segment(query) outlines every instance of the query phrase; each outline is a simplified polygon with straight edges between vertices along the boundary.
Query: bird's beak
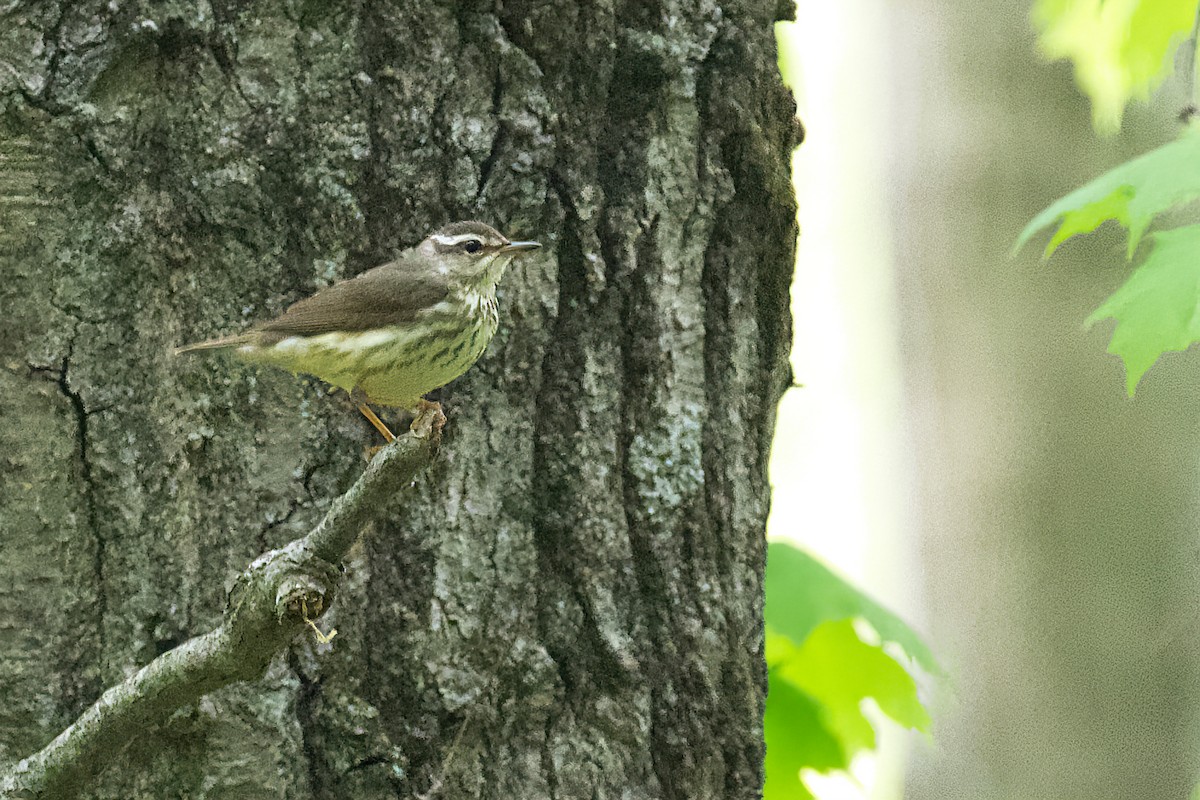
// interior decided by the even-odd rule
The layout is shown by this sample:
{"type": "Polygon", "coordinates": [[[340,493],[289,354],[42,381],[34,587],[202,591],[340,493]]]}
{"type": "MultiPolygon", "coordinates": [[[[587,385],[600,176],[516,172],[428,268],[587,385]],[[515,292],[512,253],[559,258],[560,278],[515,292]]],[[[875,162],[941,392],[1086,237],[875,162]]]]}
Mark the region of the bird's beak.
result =
{"type": "Polygon", "coordinates": [[[500,248],[499,252],[504,253],[520,254],[533,251],[541,248],[541,243],[534,241],[516,241],[507,244],[500,248]]]}

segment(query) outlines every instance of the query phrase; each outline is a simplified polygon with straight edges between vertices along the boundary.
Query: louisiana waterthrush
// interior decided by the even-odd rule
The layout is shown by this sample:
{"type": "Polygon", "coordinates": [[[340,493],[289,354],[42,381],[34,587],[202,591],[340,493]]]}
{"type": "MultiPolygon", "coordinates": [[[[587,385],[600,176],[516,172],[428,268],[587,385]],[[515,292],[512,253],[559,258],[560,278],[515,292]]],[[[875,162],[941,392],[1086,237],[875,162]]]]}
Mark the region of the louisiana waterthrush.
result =
{"type": "Polygon", "coordinates": [[[281,367],[295,373],[307,373],[350,393],[360,410],[389,442],[395,437],[367,403],[417,410],[424,402],[423,395],[459,377],[482,356],[498,327],[497,285],[513,258],[540,248],[538,241],[511,241],[486,224],[470,221],[453,223],[435,231],[415,247],[402,252],[396,260],[330,286],[290,306],[281,316],[254,326],[240,334],[178,347],[175,354],[229,348],[246,361],[281,367]]]}

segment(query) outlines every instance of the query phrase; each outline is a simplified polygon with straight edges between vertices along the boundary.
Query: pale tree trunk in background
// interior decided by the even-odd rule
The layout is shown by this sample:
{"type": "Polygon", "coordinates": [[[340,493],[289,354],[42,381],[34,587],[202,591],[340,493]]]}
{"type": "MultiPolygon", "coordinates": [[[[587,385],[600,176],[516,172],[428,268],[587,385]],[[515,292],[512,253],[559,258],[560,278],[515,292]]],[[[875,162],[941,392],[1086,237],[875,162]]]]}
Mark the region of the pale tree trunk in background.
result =
{"type": "Polygon", "coordinates": [[[761,778],[763,528],[769,499],[765,473],[777,398],[788,381],[788,293],[795,230],[787,158],[796,137],[791,102],[776,73],[772,23],[787,7],[768,0],[604,4],[532,2],[361,4],[8,4],[1,27],[0,203],[0,454],[0,761],[13,761],[41,747],[114,681],[220,619],[228,580],[260,552],[302,535],[360,472],[372,432],[343,399],[281,373],[257,371],[222,358],[174,360],[170,345],[238,329],[329,282],[374,265],[447,220],[476,217],[548,247],[505,280],[500,334],[479,366],[440,394],[450,419],[439,460],[367,533],[324,625],[339,629],[331,650],[301,639],[256,682],[219,690],[113,759],[93,797],[383,798],[434,791],[430,796],[691,798],[756,797],[761,778]]]}
{"type": "Polygon", "coordinates": [[[1170,358],[1147,376],[1136,399],[1126,400],[1120,362],[1104,353],[1109,326],[1084,331],[1080,323],[1124,279],[1123,240],[1114,229],[1070,245],[1044,266],[1037,261],[1044,238],[1010,261],[1007,254],[1024,222],[1052,200],[1130,156],[1176,135],[1170,100],[1132,114],[1121,140],[1097,141],[1067,65],[1048,66],[1037,57],[1027,0],[1009,0],[983,8],[925,0],[892,4],[892,147],[903,336],[919,490],[918,519],[932,634],[954,674],[955,686],[935,732],[936,750],[917,753],[909,780],[907,797],[1044,800],[1186,797],[1197,777],[1200,667],[1197,650],[1197,465],[1200,452],[1200,360],[1195,353],[1170,358]]]}

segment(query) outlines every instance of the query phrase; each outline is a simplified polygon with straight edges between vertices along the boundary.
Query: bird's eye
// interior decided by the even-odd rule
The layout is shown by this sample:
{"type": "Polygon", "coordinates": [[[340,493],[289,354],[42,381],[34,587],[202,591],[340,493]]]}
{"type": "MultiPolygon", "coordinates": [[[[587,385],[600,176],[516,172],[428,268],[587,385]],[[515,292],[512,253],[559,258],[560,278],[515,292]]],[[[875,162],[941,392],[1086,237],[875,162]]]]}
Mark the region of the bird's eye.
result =
{"type": "Polygon", "coordinates": [[[475,239],[471,239],[466,241],[461,245],[465,252],[472,254],[479,252],[482,248],[482,245],[480,241],[475,239]]]}

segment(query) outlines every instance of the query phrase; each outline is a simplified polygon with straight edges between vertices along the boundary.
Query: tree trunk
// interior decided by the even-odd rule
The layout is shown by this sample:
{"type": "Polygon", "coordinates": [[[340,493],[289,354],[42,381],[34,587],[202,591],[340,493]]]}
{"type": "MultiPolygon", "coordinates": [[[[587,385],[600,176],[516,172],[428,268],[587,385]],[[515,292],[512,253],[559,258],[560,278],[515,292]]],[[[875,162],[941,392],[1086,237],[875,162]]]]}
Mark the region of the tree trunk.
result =
{"type": "Polygon", "coordinates": [[[220,620],[229,582],[254,556],[304,534],[358,475],[374,434],[348,402],[315,382],[218,358],[174,359],[170,346],[239,329],[330,282],[374,266],[444,222],[475,217],[548,245],[501,286],[502,328],[480,364],[439,394],[450,420],[437,461],[399,501],[380,509],[322,625],[340,631],[331,646],[301,637],[255,681],[218,690],[114,754],[89,797],[381,798],[394,796],[700,798],[757,797],[761,782],[763,532],[769,497],[765,471],[777,400],[788,380],[788,294],[795,229],[787,157],[797,137],[792,105],[776,74],[772,22],[787,6],[767,0],[601,4],[557,2],[342,4],[271,0],[251,4],[17,3],[0,12],[0,354],[0,520],[0,760],[15,761],[42,747],[115,681],[220,620]]]}

